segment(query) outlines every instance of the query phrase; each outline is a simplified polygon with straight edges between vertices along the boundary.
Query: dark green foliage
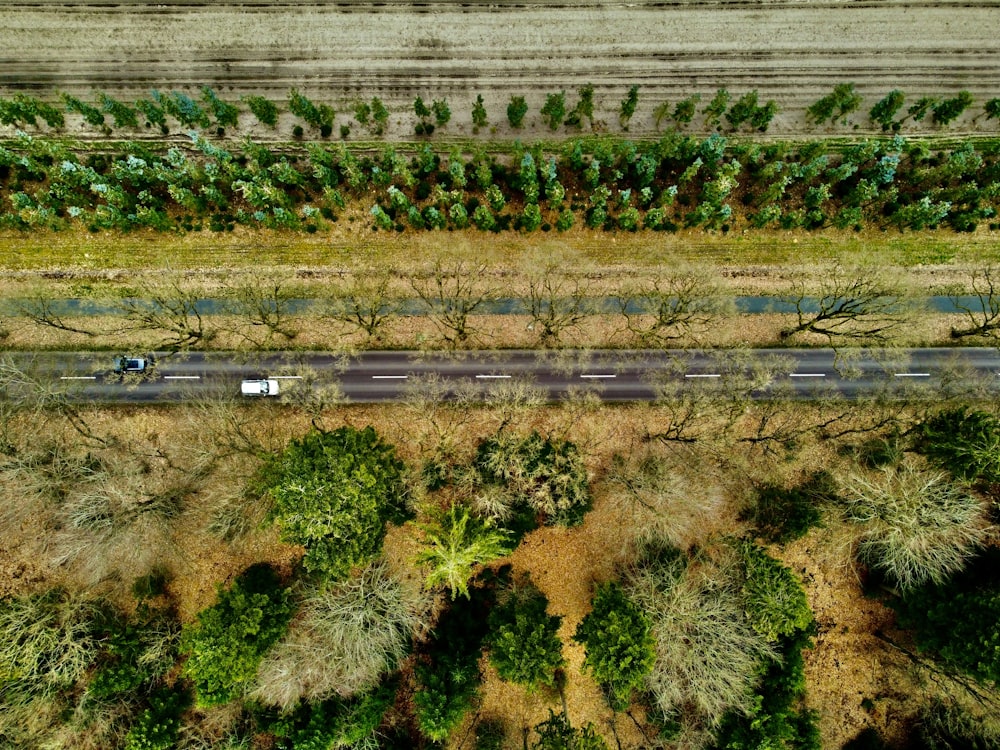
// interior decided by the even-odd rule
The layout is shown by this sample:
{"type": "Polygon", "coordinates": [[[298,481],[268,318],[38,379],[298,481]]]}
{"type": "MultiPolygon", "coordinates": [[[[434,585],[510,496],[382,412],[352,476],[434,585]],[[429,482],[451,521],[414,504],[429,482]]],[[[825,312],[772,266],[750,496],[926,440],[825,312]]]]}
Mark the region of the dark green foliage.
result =
{"type": "Polygon", "coordinates": [[[238,123],[239,109],[236,105],[226,102],[219,98],[211,88],[207,87],[201,89],[203,99],[211,110],[216,122],[219,127],[237,127],[238,123]]]}
{"type": "Polygon", "coordinates": [[[753,128],[760,132],[766,132],[771,122],[778,111],[778,106],[773,100],[769,100],[764,104],[757,107],[753,112],[750,118],[750,122],[753,128]]]}
{"type": "Polygon", "coordinates": [[[251,95],[243,96],[243,99],[252,113],[260,123],[271,127],[275,127],[277,123],[279,111],[277,105],[263,96],[251,95]]]}
{"type": "Polygon", "coordinates": [[[287,590],[282,588],[274,570],[269,565],[261,564],[250,567],[237,578],[228,590],[219,589],[217,603],[198,613],[196,622],[185,627],[181,638],[181,652],[188,657],[183,668],[184,674],[193,680],[198,706],[206,707],[223,704],[239,696],[254,677],[263,654],[284,634],[294,609],[287,590]]]}
{"type": "Polygon", "coordinates": [[[375,135],[382,135],[388,123],[389,117],[389,112],[379,97],[373,97],[371,104],[371,112],[372,118],[375,124],[375,135]]]}
{"type": "Polygon", "coordinates": [[[716,734],[713,748],[720,750],[757,750],[761,748],[792,750],[822,750],[817,724],[818,715],[803,706],[806,686],[802,650],[812,647],[812,627],[781,637],[779,644],[779,658],[762,663],[760,681],[756,690],[756,700],[749,715],[732,712],[726,714],[716,734]]]}
{"type": "Polygon", "coordinates": [[[635,113],[639,99],[639,89],[638,85],[632,85],[620,105],[619,118],[621,126],[626,130],[629,122],[635,113]]]}
{"type": "Polygon", "coordinates": [[[553,131],[557,129],[563,122],[565,115],[565,91],[548,94],[540,112],[544,120],[553,131]]]}
{"type": "Polygon", "coordinates": [[[762,548],[752,541],[743,540],[739,546],[744,575],[743,594],[747,616],[753,628],[768,640],[774,642],[799,632],[805,632],[811,628],[813,619],[801,582],[789,569],[773,558],[762,548]]]}
{"type": "Polygon", "coordinates": [[[537,738],[531,745],[532,750],[607,750],[607,745],[597,731],[595,727],[591,722],[581,728],[573,728],[566,715],[562,713],[556,714],[549,708],[549,718],[534,727],[537,738]]]}
{"type": "Polygon", "coordinates": [[[283,453],[271,459],[263,471],[261,483],[275,503],[268,518],[278,524],[283,540],[306,547],[303,565],[308,572],[330,579],[345,578],[353,566],[362,564],[373,558],[381,548],[388,520],[401,517],[404,502],[403,463],[396,458],[395,449],[382,441],[371,427],[360,430],[344,427],[331,432],[312,431],[301,439],[291,441],[283,453]]]}
{"type": "Polygon", "coordinates": [[[383,716],[395,699],[396,686],[395,682],[387,682],[369,692],[351,699],[334,698],[318,703],[303,703],[296,711],[273,722],[265,722],[265,728],[277,737],[277,747],[283,750],[328,750],[333,747],[353,747],[373,736],[382,722],[383,716]]]}
{"type": "Polygon", "coordinates": [[[487,114],[484,105],[484,101],[481,94],[477,96],[472,108],[472,120],[474,128],[478,129],[487,125],[487,114]]]}
{"type": "Polygon", "coordinates": [[[152,101],[144,99],[136,100],[136,109],[145,116],[148,126],[157,126],[163,133],[167,133],[166,117],[166,113],[163,108],[152,101]]]}
{"type": "Polygon", "coordinates": [[[730,98],[729,92],[724,88],[720,88],[703,110],[705,117],[706,126],[711,127],[718,125],[729,104],[730,98]]]}
{"type": "Polygon", "coordinates": [[[1000,119],[1000,98],[994,98],[986,101],[984,104],[984,110],[987,120],[994,119],[1000,119]]]}
{"type": "Polygon", "coordinates": [[[431,110],[434,116],[436,126],[441,127],[445,126],[450,121],[451,115],[450,108],[446,99],[432,101],[431,110]]]}
{"type": "Polygon", "coordinates": [[[554,686],[555,672],[565,663],[562,657],[562,644],[557,634],[562,618],[547,614],[548,599],[538,589],[528,582],[513,587],[501,596],[501,601],[491,612],[489,618],[489,633],[486,643],[490,651],[490,660],[502,679],[521,684],[531,690],[543,685],[554,686]]]}
{"type": "Polygon", "coordinates": [[[842,83],[834,86],[832,93],[823,97],[807,108],[807,116],[814,124],[821,124],[831,119],[835,121],[842,120],[861,106],[862,98],[856,91],[853,83],[842,83]]]}
{"type": "Polygon", "coordinates": [[[917,646],[922,651],[930,652],[946,665],[985,681],[1000,681],[1000,550],[990,547],[944,584],[927,584],[913,588],[900,598],[891,600],[890,604],[897,612],[900,626],[914,630],[917,646]]]}
{"type": "Polygon", "coordinates": [[[882,129],[886,130],[890,129],[894,122],[897,113],[903,105],[905,98],[905,94],[901,91],[897,89],[890,92],[882,99],[873,106],[869,113],[870,119],[877,124],[881,125],[882,129]]]}
{"type": "Polygon", "coordinates": [[[836,488],[830,475],[825,472],[817,472],[799,486],[787,489],[778,486],[766,485],[758,488],[756,502],[745,514],[745,518],[753,522],[759,535],[769,542],[785,544],[803,536],[811,529],[821,524],[820,505],[834,498],[836,488]]]}
{"type": "Polygon", "coordinates": [[[105,124],[105,116],[102,110],[68,94],[64,93],[63,98],[68,111],[77,113],[81,115],[86,123],[94,127],[103,128],[105,124]]]}
{"type": "MultiPolygon", "coordinates": [[[[478,664],[487,630],[488,614],[495,598],[491,585],[478,585],[473,587],[469,598],[455,600],[441,616],[433,631],[434,635],[419,655],[416,670],[416,689],[413,699],[418,724],[421,732],[434,741],[443,742],[469,709],[477,693],[480,677],[478,664]]],[[[510,571],[505,568],[498,577],[502,583],[510,571]]],[[[492,583],[494,576],[484,576],[492,583]]]]}
{"type": "Polygon", "coordinates": [[[678,125],[685,125],[691,122],[696,112],[696,107],[700,99],[700,94],[695,94],[678,102],[674,108],[671,117],[678,125]]]}
{"type": "Polygon", "coordinates": [[[335,113],[332,108],[324,104],[317,105],[294,88],[289,91],[289,109],[292,114],[303,120],[312,127],[327,135],[331,132],[335,113]]]}
{"type": "Polygon", "coordinates": [[[956,97],[941,100],[932,106],[932,119],[935,124],[941,125],[945,125],[949,124],[960,116],[974,102],[970,92],[962,90],[956,97]]]}
{"type": "Polygon", "coordinates": [[[0,97],[0,124],[19,126],[23,124],[36,126],[39,117],[51,128],[61,128],[64,124],[64,117],[61,111],[52,105],[22,93],[17,93],[9,101],[0,97]]]}
{"type": "Polygon", "coordinates": [[[503,750],[505,735],[502,723],[497,720],[491,719],[478,721],[475,731],[475,741],[474,750],[503,750]]]}
{"type": "Polygon", "coordinates": [[[743,95],[731,106],[725,116],[731,128],[737,129],[744,123],[749,121],[758,108],[758,92],[754,90],[743,95]]]}
{"type": "Polygon", "coordinates": [[[592,609],[578,625],[573,639],[585,646],[584,668],[591,671],[596,681],[604,687],[612,707],[619,711],[627,710],[633,690],[639,690],[645,677],[651,671],[656,655],[650,620],[626,597],[618,584],[614,582],[598,586],[592,601],[592,609]]]}
{"type": "Polygon", "coordinates": [[[354,116],[358,123],[364,126],[369,125],[371,114],[371,106],[366,102],[360,101],[355,104],[354,116]]]}
{"type": "Polygon", "coordinates": [[[937,99],[933,97],[922,97],[907,109],[908,116],[915,121],[922,121],[926,115],[936,103],[937,99]]]}
{"type": "Polygon", "coordinates": [[[512,96],[507,108],[507,115],[508,121],[511,127],[517,129],[522,127],[523,121],[528,109],[524,96],[512,96]]]}
{"type": "Polygon", "coordinates": [[[573,127],[581,127],[585,118],[589,124],[593,125],[594,95],[594,86],[588,83],[579,90],[579,98],[576,104],[565,120],[565,125],[573,127]]]}
{"type": "Polygon", "coordinates": [[[99,93],[99,99],[103,111],[112,116],[115,128],[139,128],[138,115],[136,109],[130,107],[123,102],[115,99],[104,93],[99,93]]]}
{"type": "Polygon", "coordinates": [[[102,648],[93,676],[88,685],[88,693],[95,698],[112,698],[130,693],[161,675],[174,664],[176,659],[178,626],[169,613],[151,609],[145,605],[141,605],[133,617],[128,619],[115,615],[109,616],[103,629],[102,648]]]}
{"type": "Polygon", "coordinates": [[[521,498],[536,512],[544,516],[547,523],[571,526],[581,523],[591,504],[586,469],[575,445],[570,442],[543,438],[539,433],[533,432],[524,439],[504,433],[483,442],[478,448],[475,464],[485,481],[503,484],[521,498]]]}
{"type": "Polygon", "coordinates": [[[414,111],[417,117],[423,120],[431,117],[432,113],[431,109],[427,107],[423,100],[420,96],[417,96],[414,101],[414,111]]]}
{"type": "Polygon", "coordinates": [[[957,477],[967,481],[983,481],[992,483],[1000,481],[1000,419],[986,412],[978,410],[969,411],[966,406],[942,411],[929,418],[917,428],[914,449],[957,477]]]}
{"type": "Polygon", "coordinates": [[[170,750],[175,747],[178,738],[180,726],[180,716],[190,703],[190,697],[185,690],[163,688],[156,691],[150,696],[149,705],[139,715],[126,736],[124,750],[170,750]]]}

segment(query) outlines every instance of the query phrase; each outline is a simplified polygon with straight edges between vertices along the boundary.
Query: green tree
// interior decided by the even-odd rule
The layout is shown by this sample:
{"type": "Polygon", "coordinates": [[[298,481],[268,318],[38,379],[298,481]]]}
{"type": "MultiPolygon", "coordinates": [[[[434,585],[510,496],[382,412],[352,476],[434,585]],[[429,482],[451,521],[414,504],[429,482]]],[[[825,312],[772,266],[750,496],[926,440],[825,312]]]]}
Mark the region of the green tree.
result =
{"type": "Polygon", "coordinates": [[[422,97],[417,96],[414,101],[414,111],[416,116],[422,121],[428,119],[432,116],[432,112],[423,101],[422,97]]]}
{"type": "Polygon", "coordinates": [[[835,85],[831,93],[821,98],[807,108],[807,116],[814,124],[821,124],[831,119],[835,122],[843,119],[861,106],[862,98],[856,91],[853,83],[843,83],[835,85]]]}
{"type": "Polygon", "coordinates": [[[487,522],[471,517],[467,508],[452,504],[448,511],[435,513],[429,522],[421,525],[421,529],[424,533],[424,550],[416,557],[416,564],[431,567],[425,583],[431,587],[442,585],[448,588],[453,600],[459,595],[469,598],[468,582],[472,578],[475,568],[511,552],[507,531],[494,528],[487,522]]]}
{"type": "Polygon", "coordinates": [[[99,101],[104,112],[112,116],[115,128],[129,127],[127,128],[138,128],[139,124],[136,110],[122,102],[113,98],[103,92],[99,94],[99,101]]]}
{"type": "Polygon", "coordinates": [[[294,88],[289,91],[289,109],[292,114],[303,120],[312,127],[318,129],[323,137],[327,137],[332,133],[333,121],[335,114],[333,109],[327,105],[323,104],[318,105],[294,88]]]}
{"type": "Polygon", "coordinates": [[[907,110],[908,116],[915,121],[922,121],[926,115],[936,103],[937,99],[933,97],[921,97],[912,105],[907,110]]]}
{"type": "Polygon", "coordinates": [[[890,601],[898,613],[900,626],[914,629],[918,649],[935,654],[944,663],[985,681],[1000,682],[1000,587],[995,572],[1000,568],[1000,553],[994,548],[983,553],[963,571],[942,582],[929,582],[903,594],[900,599],[890,601]]]}
{"type": "Polygon", "coordinates": [[[238,127],[239,108],[234,104],[221,100],[210,87],[205,86],[201,89],[203,100],[208,105],[212,112],[218,126],[223,128],[228,127],[238,127]]]}
{"type": "Polygon", "coordinates": [[[541,114],[544,120],[549,126],[551,130],[556,130],[563,122],[565,115],[565,91],[548,94],[544,104],[541,109],[541,114]]]}
{"type": "Polygon", "coordinates": [[[770,556],[766,551],[751,540],[742,540],[738,546],[743,568],[744,581],[743,590],[747,615],[753,628],[771,642],[808,630],[814,620],[801,582],[790,569],[770,556]]]}
{"type": "Polygon", "coordinates": [[[524,96],[512,96],[507,108],[507,113],[508,121],[511,127],[517,129],[522,127],[523,121],[528,109],[524,96]]]}
{"type": "Polygon", "coordinates": [[[705,123],[707,127],[712,128],[718,125],[729,104],[730,99],[730,95],[726,88],[718,88],[716,93],[711,100],[702,111],[705,116],[705,123]]]}
{"type": "Polygon", "coordinates": [[[490,661],[503,679],[523,685],[531,692],[541,684],[554,686],[556,670],[566,663],[562,656],[562,644],[557,634],[562,618],[547,613],[548,600],[541,591],[528,582],[516,584],[501,595],[500,601],[489,614],[490,633],[485,641],[490,651],[490,661]]]}
{"type": "Polygon", "coordinates": [[[274,570],[267,564],[254,565],[240,575],[227,591],[220,588],[216,604],[199,612],[195,622],[184,627],[181,640],[181,653],[187,656],[182,672],[194,682],[197,704],[201,707],[209,707],[226,703],[240,696],[253,679],[263,654],[284,634],[294,609],[287,590],[282,588],[274,570]]]}
{"type": "Polygon", "coordinates": [[[276,127],[279,112],[277,105],[263,96],[251,95],[246,95],[242,99],[259,122],[270,127],[276,127]]]}
{"type": "Polygon", "coordinates": [[[572,127],[582,127],[584,119],[593,127],[594,95],[594,86],[591,84],[587,84],[578,91],[579,99],[567,118],[565,124],[572,127]]]}
{"type": "Polygon", "coordinates": [[[313,430],[301,439],[292,440],[282,454],[271,459],[263,471],[262,483],[274,502],[268,518],[279,525],[283,541],[304,546],[306,550],[303,565],[308,572],[333,580],[345,578],[352,567],[370,561],[380,550],[388,520],[399,517],[404,505],[403,465],[396,456],[394,447],[382,441],[371,427],[360,430],[350,427],[343,427],[331,432],[313,430]]]}
{"type": "Polygon", "coordinates": [[[105,116],[102,110],[66,93],[62,95],[68,111],[80,114],[84,119],[86,123],[94,127],[103,129],[105,125],[105,116]]]}
{"type": "Polygon", "coordinates": [[[446,99],[439,100],[434,100],[431,106],[431,110],[434,114],[435,122],[438,127],[443,127],[450,121],[451,113],[448,103],[446,99]]]}
{"type": "Polygon", "coordinates": [[[963,90],[955,97],[941,100],[932,106],[932,119],[935,125],[947,125],[956,119],[974,102],[970,92],[963,90]]]}
{"type": "Polygon", "coordinates": [[[694,94],[685,99],[681,100],[675,106],[671,115],[672,119],[679,125],[685,125],[691,122],[696,112],[696,107],[700,100],[700,94],[694,94]]]}
{"type": "Polygon", "coordinates": [[[987,100],[984,104],[984,110],[987,120],[994,119],[1000,119],[1000,97],[987,100]]]}
{"type": "Polygon", "coordinates": [[[730,126],[733,130],[737,130],[742,125],[750,120],[758,108],[758,92],[754,90],[743,95],[736,100],[726,113],[725,117],[730,126]]]}
{"type": "Polygon", "coordinates": [[[1000,482],[1000,418],[981,410],[970,410],[964,406],[938,412],[927,419],[915,431],[915,449],[959,479],[972,482],[980,480],[991,483],[1000,482]]]}
{"type": "Polygon", "coordinates": [[[624,130],[628,130],[628,124],[635,112],[639,101],[639,89],[638,85],[632,85],[620,105],[619,116],[620,124],[624,130]]]}
{"type": "Polygon", "coordinates": [[[170,750],[176,746],[181,723],[180,716],[190,703],[190,697],[185,691],[166,688],[159,688],[150,696],[149,706],[140,713],[125,737],[124,750],[170,750]]]}
{"type": "Polygon", "coordinates": [[[477,132],[479,128],[486,127],[488,120],[483,98],[480,93],[473,104],[472,111],[472,120],[474,128],[474,132],[477,132]]]}
{"type": "Polygon", "coordinates": [[[641,689],[646,676],[651,672],[655,658],[655,643],[651,634],[651,623],[641,610],[628,599],[618,584],[614,582],[598,586],[592,601],[592,609],[578,625],[574,639],[585,647],[584,668],[592,672],[596,681],[605,688],[612,708],[619,711],[627,710],[633,691],[641,689]]]}
{"type": "Polygon", "coordinates": [[[534,727],[537,738],[531,746],[532,750],[607,750],[607,745],[593,724],[589,723],[581,728],[574,728],[564,713],[556,714],[549,708],[549,718],[534,727]]]}
{"type": "Polygon", "coordinates": [[[897,113],[903,105],[905,98],[903,91],[896,89],[891,91],[870,109],[869,116],[872,121],[881,126],[883,131],[888,130],[893,126],[897,113]]]}

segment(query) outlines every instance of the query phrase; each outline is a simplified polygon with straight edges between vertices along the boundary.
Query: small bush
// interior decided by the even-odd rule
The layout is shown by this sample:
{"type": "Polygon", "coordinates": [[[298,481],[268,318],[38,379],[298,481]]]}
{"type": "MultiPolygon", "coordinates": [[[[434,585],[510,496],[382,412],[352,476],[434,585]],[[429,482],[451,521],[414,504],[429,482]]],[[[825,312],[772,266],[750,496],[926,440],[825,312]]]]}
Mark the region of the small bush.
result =
{"type": "Polygon", "coordinates": [[[744,517],[754,523],[757,533],[769,542],[785,544],[803,536],[812,528],[821,525],[820,505],[834,499],[836,489],[832,478],[825,472],[818,472],[799,486],[787,489],[778,486],[766,485],[758,489],[755,503],[744,517]]]}
{"type": "Polygon", "coordinates": [[[155,692],[151,695],[148,707],[141,712],[125,738],[125,750],[170,750],[176,746],[180,728],[180,716],[190,703],[190,698],[186,692],[165,688],[155,692]]]}
{"type": "Polygon", "coordinates": [[[925,421],[916,432],[914,449],[957,478],[970,481],[1000,482],[1000,420],[987,412],[960,407],[939,412],[925,421]]]}
{"type": "Polygon", "coordinates": [[[287,590],[281,588],[276,574],[269,565],[254,565],[240,575],[227,591],[220,588],[217,603],[198,613],[196,622],[184,627],[180,650],[187,658],[182,671],[194,682],[197,703],[201,707],[220,705],[240,696],[253,679],[263,654],[284,634],[294,609],[287,590]]]}
{"type": "Polygon", "coordinates": [[[242,98],[252,113],[260,123],[274,128],[277,124],[279,112],[277,105],[264,97],[253,95],[247,95],[242,98]]]}
{"type": "Polygon", "coordinates": [[[500,602],[491,612],[489,618],[490,631],[486,641],[490,654],[490,660],[502,679],[523,685],[531,691],[542,685],[554,686],[556,670],[566,663],[562,656],[562,644],[557,634],[562,618],[547,614],[548,599],[529,582],[513,586],[501,595],[500,602]]]}
{"type": "Polygon", "coordinates": [[[507,115],[508,121],[511,127],[517,129],[522,127],[524,118],[528,110],[524,96],[513,96],[510,101],[507,107],[507,115]]]}

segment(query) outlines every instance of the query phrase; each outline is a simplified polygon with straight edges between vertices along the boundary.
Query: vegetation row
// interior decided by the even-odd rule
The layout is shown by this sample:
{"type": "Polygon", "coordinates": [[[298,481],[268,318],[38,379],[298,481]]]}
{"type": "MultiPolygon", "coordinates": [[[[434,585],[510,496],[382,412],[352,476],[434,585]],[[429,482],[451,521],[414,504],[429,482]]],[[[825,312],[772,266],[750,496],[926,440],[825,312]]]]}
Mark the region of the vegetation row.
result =
{"type": "MultiPolygon", "coordinates": [[[[244,95],[236,102],[225,101],[212,89],[204,86],[195,97],[179,91],[163,92],[152,90],[150,96],[130,103],[96,91],[90,103],[67,93],[43,99],[20,93],[0,100],[0,126],[39,127],[40,120],[52,131],[66,127],[65,113],[74,113],[88,126],[108,136],[113,130],[134,132],[149,128],[168,135],[172,124],[184,128],[196,128],[224,136],[227,129],[239,132],[243,104],[261,126],[275,129],[284,110],[297,120],[292,132],[296,138],[304,137],[307,129],[325,139],[333,136],[337,113],[330,104],[314,101],[293,87],[284,106],[259,95],[244,95]]],[[[772,100],[762,102],[756,89],[737,96],[722,87],[703,102],[700,93],[675,102],[658,101],[650,114],[658,130],[665,122],[680,130],[693,124],[697,117],[704,130],[766,132],[780,107],[772,100]]],[[[937,128],[947,127],[976,103],[968,90],[952,96],[920,96],[907,107],[905,93],[895,88],[874,104],[867,113],[867,120],[885,131],[898,132],[905,124],[929,121],[937,128]]],[[[607,123],[594,117],[601,106],[595,100],[595,87],[589,83],[578,90],[575,100],[568,100],[566,90],[547,94],[537,113],[551,131],[607,130],[607,123]]],[[[862,108],[863,98],[850,83],[840,83],[806,109],[804,118],[813,125],[843,125],[862,108]]],[[[343,140],[350,136],[352,127],[363,128],[368,136],[382,136],[389,124],[390,112],[378,96],[368,100],[358,99],[347,105],[346,119],[342,117],[338,133],[343,140]]],[[[417,95],[412,108],[414,135],[428,136],[451,123],[452,111],[447,98],[425,100],[417,95]]],[[[621,129],[626,132],[640,104],[640,87],[634,84],[614,109],[621,129]]],[[[525,96],[513,95],[503,113],[507,124],[515,133],[522,128],[530,109],[525,96]]],[[[474,134],[487,127],[496,132],[497,115],[488,113],[482,96],[478,94],[469,111],[474,134]]],[[[976,118],[1000,119],[1000,97],[986,100],[976,118]]]]}
{"type": "Polygon", "coordinates": [[[578,223],[608,231],[674,231],[683,226],[725,231],[735,228],[895,228],[900,230],[947,227],[971,232],[982,222],[995,218],[1000,185],[1000,145],[990,142],[977,148],[970,140],[933,151],[927,144],[897,136],[835,148],[823,143],[738,143],[716,133],[704,140],[672,132],[655,142],[638,143],[612,139],[573,139],[559,149],[515,144],[511,154],[436,152],[428,143],[416,150],[355,151],[342,144],[331,147],[316,143],[280,151],[247,140],[236,150],[225,149],[192,132],[192,148],[159,150],[128,142],[112,153],[77,152],[64,143],[23,134],[0,148],[0,195],[5,205],[0,226],[23,229],[83,226],[93,230],[226,231],[237,225],[318,231],[347,211],[368,214],[375,229],[389,231],[477,228],[482,231],[566,231],[578,223]]]}

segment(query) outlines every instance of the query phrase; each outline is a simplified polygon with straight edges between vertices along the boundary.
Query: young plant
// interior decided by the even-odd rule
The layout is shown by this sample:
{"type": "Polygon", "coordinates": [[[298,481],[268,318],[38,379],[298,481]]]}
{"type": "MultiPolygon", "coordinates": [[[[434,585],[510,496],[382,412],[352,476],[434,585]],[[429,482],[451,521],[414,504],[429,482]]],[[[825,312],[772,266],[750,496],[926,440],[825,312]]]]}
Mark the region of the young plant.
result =
{"type": "Polygon", "coordinates": [[[490,661],[503,679],[523,685],[531,692],[541,685],[554,686],[556,671],[566,663],[562,656],[562,644],[557,634],[562,618],[547,613],[548,600],[536,587],[528,582],[514,585],[500,596],[500,601],[491,612],[489,618],[490,633],[485,641],[490,651],[490,661]]]}

